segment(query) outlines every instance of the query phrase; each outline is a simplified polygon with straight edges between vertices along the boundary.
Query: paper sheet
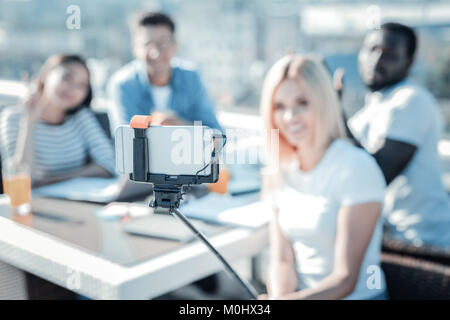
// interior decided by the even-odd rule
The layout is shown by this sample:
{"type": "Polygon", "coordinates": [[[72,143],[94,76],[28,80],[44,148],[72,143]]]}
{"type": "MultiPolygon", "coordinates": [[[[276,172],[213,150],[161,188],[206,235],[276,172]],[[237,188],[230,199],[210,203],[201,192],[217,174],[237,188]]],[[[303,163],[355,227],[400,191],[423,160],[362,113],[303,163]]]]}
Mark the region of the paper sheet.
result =
{"type": "Polygon", "coordinates": [[[204,197],[191,201],[181,206],[180,211],[189,218],[200,219],[208,222],[253,228],[259,227],[267,223],[271,217],[271,213],[267,206],[259,201],[259,195],[255,194],[244,196],[237,196],[233,197],[229,195],[222,195],[215,193],[211,193],[204,197]]]}

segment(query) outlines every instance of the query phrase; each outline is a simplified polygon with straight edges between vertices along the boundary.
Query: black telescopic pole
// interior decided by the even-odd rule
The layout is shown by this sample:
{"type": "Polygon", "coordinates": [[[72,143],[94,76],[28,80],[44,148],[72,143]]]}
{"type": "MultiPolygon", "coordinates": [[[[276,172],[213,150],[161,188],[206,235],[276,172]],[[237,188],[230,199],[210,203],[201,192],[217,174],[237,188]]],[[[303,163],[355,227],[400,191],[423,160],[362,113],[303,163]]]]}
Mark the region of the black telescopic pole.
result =
{"type": "Polygon", "coordinates": [[[245,281],[239,276],[222,256],[211,244],[205,236],[189,222],[189,220],[177,209],[171,206],[170,213],[173,214],[181,220],[195,235],[197,237],[207,246],[220,261],[223,265],[228,275],[235,279],[239,284],[253,300],[257,300],[257,292],[250,284],[245,281]]]}

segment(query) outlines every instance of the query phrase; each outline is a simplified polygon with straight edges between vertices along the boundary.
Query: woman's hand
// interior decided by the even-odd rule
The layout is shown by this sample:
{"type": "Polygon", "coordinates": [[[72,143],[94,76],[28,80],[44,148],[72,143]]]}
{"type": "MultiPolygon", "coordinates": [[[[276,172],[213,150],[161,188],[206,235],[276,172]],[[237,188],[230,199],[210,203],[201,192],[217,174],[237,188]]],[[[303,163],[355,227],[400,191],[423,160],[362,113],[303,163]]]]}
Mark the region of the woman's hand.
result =
{"type": "Polygon", "coordinates": [[[30,93],[28,95],[25,99],[23,103],[25,107],[26,112],[28,121],[33,123],[40,119],[42,115],[43,111],[43,104],[42,102],[43,98],[42,93],[34,89],[30,89],[30,93]]]}
{"type": "Polygon", "coordinates": [[[17,164],[27,164],[32,168],[32,155],[33,145],[32,141],[33,133],[34,126],[37,120],[41,118],[43,106],[42,99],[42,94],[36,90],[30,88],[30,92],[27,96],[23,102],[25,109],[25,113],[20,122],[20,128],[18,136],[14,155],[14,159],[17,164]]]}
{"type": "Polygon", "coordinates": [[[295,266],[295,259],[294,250],[290,241],[283,233],[278,221],[278,210],[274,209],[274,218],[270,224],[270,257],[267,284],[267,289],[270,299],[279,298],[284,295],[295,291],[298,281],[297,272],[295,266]]]}
{"type": "Polygon", "coordinates": [[[260,300],[290,300],[288,299],[284,299],[283,296],[279,296],[275,297],[276,296],[270,296],[267,294],[261,294],[259,295],[258,295],[257,299],[260,300]]]}
{"type": "Polygon", "coordinates": [[[336,91],[340,100],[342,97],[344,86],[344,81],[345,69],[340,67],[341,68],[337,68],[333,75],[333,86],[336,91]]]}

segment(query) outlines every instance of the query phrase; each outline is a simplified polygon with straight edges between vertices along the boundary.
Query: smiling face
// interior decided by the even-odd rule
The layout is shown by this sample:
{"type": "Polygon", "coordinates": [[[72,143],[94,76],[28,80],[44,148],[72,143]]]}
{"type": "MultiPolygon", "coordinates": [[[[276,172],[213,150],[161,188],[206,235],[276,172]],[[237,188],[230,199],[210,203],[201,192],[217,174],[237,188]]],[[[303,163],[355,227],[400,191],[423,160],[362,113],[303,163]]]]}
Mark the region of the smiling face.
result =
{"type": "Polygon", "coordinates": [[[316,116],[314,107],[308,87],[301,80],[287,79],[281,82],[274,94],[274,113],[273,118],[274,124],[280,131],[283,136],[292,146],[299,147],[313,147],[315,140],[316,116]]]}
{"type": "Polygon", "coordinates": [[[366,86],[373,91],[379,90],[394,84],[400,81],[406,77],[412,62],[412,57],[408,56],[406,40],[404,36],[396,32],[381,30],[373,31],[366,36],[363,46],[360,51],[358,59],[359,71],[362,79],[366,86]]]}
{"type": "Polygon", "coordinates": [[[157,78],[170,72],[170,63],[172,58],[175,54],[176,48],[176,44],[172,32],[168,26],[164,25],[157,25],[153,26],[141,26],[135,31],[134,38],[134,52],[136,57],[146,63],[148,72],[151,77],[155,77],[157,78]]]}
{"type": "Polygon", "coordinates": [[[52,102],[52,104],[66,111],[68,111],[77,107],[85,100],[89,90],[89,72],[84,66],[78,63],[68,63],[57,66],[49,71],[46,77],[44,85],[43,93],[48,100],[52,102]]]}

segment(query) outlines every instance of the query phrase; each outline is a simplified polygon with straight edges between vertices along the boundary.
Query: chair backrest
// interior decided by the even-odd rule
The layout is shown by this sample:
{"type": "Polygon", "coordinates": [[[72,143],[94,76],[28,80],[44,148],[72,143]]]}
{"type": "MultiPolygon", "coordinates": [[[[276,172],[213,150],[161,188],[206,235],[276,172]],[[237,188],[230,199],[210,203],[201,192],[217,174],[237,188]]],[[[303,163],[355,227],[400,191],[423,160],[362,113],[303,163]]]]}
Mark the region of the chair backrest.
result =
{"type": "Polygon", "coordinates": [[[416,258],[433,262],[449,266],[450,268],[450,249],[445,250],[438,247],[432,246],[427,245],[417,246],[393,239],[389,239],[385,237],[383,240],[382,250],[386,253],[390,253],[410,256],[416,258]]]}
{"type": "Polygon", "coordinates": [[[3,186],[2,168],[1,161],[2,161],[1,158],[1,154],[0,156],[0,194],[3,194],[4,193],[3,186]]]}
{"type": "Polygon", "coordinates": [[[1,154],[0,157],[0,194],[3,194],[4,193],[3,186],[2,168],[1,161],[2,163],[1,154]]]}
{"type": "MultiPolygon", "coordinates": [[[[0,154],[0,194],[3,194],[4,193],[3,186],[2,168],[2,163],[1,152],[0,154]]],[[[5,105],[0,105],[0,115],[2,111],[5,107],[5,105]]]]}
{"type": "Polygon", "coordinates": [[[107,137],[111,139],[110,123],[109,119],[108,114],[109,113],[105,112],[94,111],[94,113],[102,128],[105,132],[107,136],[107,137]]]}
{"type": "Polygon", "coordinates": [[[28,299],[26,278],[25,273],[21,270],[10,265],[4,262],[0,261],[0,300],[24,300],[28,299]]]}
{"type": "Polygon", "coordinates": [[[382,268],[385,274],[386,278],[387,287],[390,299],[424,300],[430,299],[445,300],[450,299],[450,267],[444,265],[407,256],[389,253],[382,253],[382,268]]]}

